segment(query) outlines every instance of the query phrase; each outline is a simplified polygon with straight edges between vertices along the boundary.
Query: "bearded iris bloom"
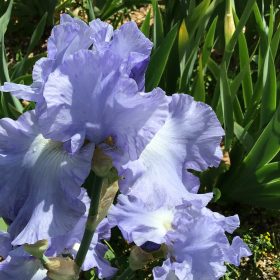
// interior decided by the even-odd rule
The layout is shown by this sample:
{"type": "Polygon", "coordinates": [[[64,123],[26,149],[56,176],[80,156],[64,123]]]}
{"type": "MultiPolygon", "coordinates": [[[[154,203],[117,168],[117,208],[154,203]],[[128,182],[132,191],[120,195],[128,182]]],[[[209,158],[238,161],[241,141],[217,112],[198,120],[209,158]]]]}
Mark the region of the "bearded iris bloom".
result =
{"type": "Polygon", "coordinates": [[[154,204],[144,202],[139,198],[122,195],[119,196],[119,200],[117,205],[111,208],[108,215],[111,226],[118,226],[126,240],[131,243],[133,242],[145,250],[147,243],[149,249],[151,246],[151,242],[160,245],[164,244],[167,248],[167,259],[161,268],[154,268],[154,279],[166,279],[168,275],[182,279],[218,279],[223,276],[226,271],[225,262],[238,266],[241,258],[251,255],[249,248],[239,237],[235,237],[230,245],[225,232],[232,233],[239,225],[239,220],[237,216],[225,217],[206,208],[203,202],[198,198],[195,200],[182,201],[182,203],[173,207],[168,206],[168,197],[161,196],[154,194],[154,204]]]}
{"type": "Polygon", "coordinates": [[[199,180],[191,171],[203,171],[210,167],[219,165],[222,155],[220,144],[224,131],[211,108],[187,95],[175,94],[168,98],[159,87],[148,93],[144,92],[144,79],[152,44],[137,28],[135,23],[126,23],[116,31],[108,24],[96,19],[87,25],[82,21],[62,14],[60,24],[54,28],[48,42],[48,56],[39,60],[33,68],[33,82],[30,86],[5,83],[0,90],[9,91],[17,97],[36,102],[35,110],[24,113],[18,120],[4,119],[0,120],[0,153],[1,181],[0,214],[9,224],[9,234],[1,237],[0,255],[5,259],[0,265],[0,277],[17,277],[18,273],[23,273],[25,279],[44,279],[46,272],[38,260],[23,252],[21,245],[47,239],[50,245],[46,253],[49,257],[56,257],[66,253],[74,258],[80,245],[89,209],[89,199],[85,190],[81,187],[91,170],[94,151],[101,150],[110,157],[118,172],[121,195],[116,206],[112,206],[108,216],[109,222],[105,219],[101,222],[94,236],[82,267],[85,271],[97,266],[99,278],[110,277],[116,272],[103,258],[107,248],[100,240],[110,238],[110,227],[118,226],[126,240],[144,248],[150,243],[154,249],[163,244],[169,249],[162,267],[155,268],[153,272],[155,280],[174,276],[180,279],[204,279],[208,273],[214,280],[225,273],[225,261],[238,265],[240,258],[249,254],[248,248],[236,237],[230,245],[224,231],[232,233],[239,223],[237,216],[227,218],[206,208],[213,194],[198,194],[199,180]],[[199,270],[198,259],[203,259],[203,266],[199,270]],[[212,231],[201,234],[201,228],[212,231]],[[19,270],[12,269],[19,265],[19,270]],[[31,274],[25,275],[27,269],[31,274]]]}

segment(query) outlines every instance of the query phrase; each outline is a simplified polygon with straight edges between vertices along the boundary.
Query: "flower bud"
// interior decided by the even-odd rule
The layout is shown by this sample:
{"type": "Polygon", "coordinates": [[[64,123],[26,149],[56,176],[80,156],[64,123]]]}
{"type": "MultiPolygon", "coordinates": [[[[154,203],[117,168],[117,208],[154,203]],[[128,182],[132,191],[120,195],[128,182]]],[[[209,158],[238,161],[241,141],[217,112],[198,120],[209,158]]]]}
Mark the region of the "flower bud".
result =
{"type": "Polygon", "coordinates": [[[231,0],[227,0],[226,5],[226,11],[224,23],[225,41],[225,45],[227,46],[229,42],[232,37],[232,36],[235,31],[235,25],[232,10],[233,9],[232,7],[231,0]]]}

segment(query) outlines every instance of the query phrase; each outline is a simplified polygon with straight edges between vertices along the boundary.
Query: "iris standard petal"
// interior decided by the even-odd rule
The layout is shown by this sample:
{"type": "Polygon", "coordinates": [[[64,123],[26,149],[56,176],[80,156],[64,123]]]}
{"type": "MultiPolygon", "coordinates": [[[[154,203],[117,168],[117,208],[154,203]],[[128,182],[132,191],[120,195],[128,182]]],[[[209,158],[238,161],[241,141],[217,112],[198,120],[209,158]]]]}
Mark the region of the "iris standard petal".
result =
{"type": "Polygon", "coordinates": [[[88,49],[92,43],[92,39],[90,38],[93,33],[93,31],[86,23],[79,19],[73,18],[66,14],[61,14],[61,23],[53,28],[47,44],[48,50],[48,58],[54,60],[56,65],[62,63],[65,58],[73,53],[82,49],[88,49]]]}
{"type": "Polygon", "coordinates": [[[108,43],[110,42],[113,35],[113,27],[109,24],[105,22],[103,22],[99,19],[95,19],[89,23],[89,25],[93,32],[93,34],[91,37],[91,38],[93,41],[93,50],[95,50],[101,52],[105,51],[108,47],[109,45],[108,43]]]}
{"type": "Polygon", "coordinates": [[[151,41],[143,35],[143,34],[138,28],[135,22],[127,22],[114,32],[114,33],[110,47],[111,51],[118,55],[121,59],[122,63],[121,64],[122,71],[127,74],[136,81],[137,84],[140,91],[144,90],[145,82],[145,73],[150,59],[150,55],[153,45],[151,41]]]}
{"type": "Polygon", "coordinates": [[[146,145],[163,124],[167,115],[167,104],[163,90],[156,89],[150,93],[138,93],[138,89],[136,84],[132,79],[121,77],[119,73],[112,68],[115,56],[113,54],[110,60],[102,54],[98,55],[88,51],[80,51],[65,60],[50,76],[45,86],[44,96],[47,106],[45,113],[40,116],[40,123],[43,127],[46,137],[64,142],[74,137],[75,145],[71,145],[73,154],[83,144],[85,139],[98,145],[108,137],[113,137],[116,148],[120,147],[122,151],[129,153],[130,158],[137,158],[146,145]]]}

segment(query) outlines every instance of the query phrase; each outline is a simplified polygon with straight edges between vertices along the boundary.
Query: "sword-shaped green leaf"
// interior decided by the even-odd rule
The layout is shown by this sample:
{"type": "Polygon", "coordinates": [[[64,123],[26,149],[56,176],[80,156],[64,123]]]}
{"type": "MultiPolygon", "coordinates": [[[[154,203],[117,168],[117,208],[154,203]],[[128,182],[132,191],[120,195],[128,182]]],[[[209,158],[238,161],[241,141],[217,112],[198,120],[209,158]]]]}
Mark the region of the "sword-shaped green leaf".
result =
{"type": "Polygon", "coordinates": [[[147,37],[149,37],[150,31],[150,22],[151,10],[149,10],[146,16],[144,21],[141,26],[141,30],[143,34],[147,37]]]}
{"type": "Polygon", "coordinates": [[[151,57],[151,58],[146,74],[146,90],[149,91],[153,89],[158,86],[166,66],[170,52],[175,41],[177,35],[178,29],[178,24],[176,24],[169,32],[161,44],[158,49],[157,48],[151,57]]]}
{"type": "Polygon", "coordinates": [[[153,38],[154,48],[156,49],[160,44],[163,39],[164,34],[163,27],[163,23],[161,13],[159,9],[158,3],[157,0],[151,0],[153,8],[154,25],[153,28],[153,38]]]}
{"type": "Polygon", "coordinates": [[[244,160],[244,166],[250,170],[254,170],[258,169],[271,161],[276,155],[280,150],[280,105],[277,110],[268,124],[265,128],[253,147],[247,156],[244,160]]]}

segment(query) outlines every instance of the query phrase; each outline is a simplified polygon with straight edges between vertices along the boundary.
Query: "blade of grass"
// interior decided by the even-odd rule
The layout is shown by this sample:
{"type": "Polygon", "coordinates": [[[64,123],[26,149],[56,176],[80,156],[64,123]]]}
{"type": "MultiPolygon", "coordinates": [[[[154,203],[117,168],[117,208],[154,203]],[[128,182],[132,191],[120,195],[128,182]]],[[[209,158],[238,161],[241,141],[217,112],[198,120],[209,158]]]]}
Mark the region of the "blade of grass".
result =
{"type": "Polygon", "coordinates": [[[198,26],[201,18],[206,14],[208,8],[209,8],[211,1],[209,0],[204,0],[192,9],[190,9],[190,17],[189,21],[190,25],[194,30],[197,29],[198,26]]]}
{"type": "Polygon", "coordinates": [[[207,66],[207,63],[209,59],[214,43],[214,37],[216,28],[217,20],[217,16],[212,23],[206,35],[205,41],[202,50],[202,52],[199,58],[198,70],[198,74],[193,88],[193,94],[192,94],[197,101],[201,101],[205,102],[205,89],[204,80],[205,70],[207,66]]]}
{"type": "Polygon", "coordinates": [[[2,84],[7,81],[9,82],[10,80],[9,74],[8,67],[6,60],[5,46],[4,43],[4,36],[3,34],[0,44],[0,83],[2,83],[2,84]]]}
{"type": "Polygon", "coordinates": [[[272,39],[274,29],[275,17],[274,8],[272,3],[270,6],[270,10],[269,15],[270,15],[269,19],[268,32],[268,42],[270,43],[272,39]]]}
{"type": "Polygon", "coordinates": [[[244,128],[238,124],[239,123],[234,122],[234,133],[236,137],[240,142],[243,146],[246,151],[249,151],[252,147],[254,143],[254,139],[253,138],[248,132],[246,128],[244,128]]]}
{"type": "Polygon", "coordinates": [[[210,57],[207,63],[207,66],[210,71],[216,80],[217,82],[219,79],[220,73],[220,69],[218,64],[210,57]]]}
{"type": "Polygon", "coordinates": [[[187,91],[192,73],[193,73],[193,68],[195,64],[195,62],[197,58],[197,54],[200,47],[200,43],[201,39],[204,36],[207,25],[212,14],[216,7],[221,1],[217,0],[215,2],[215,0],[211,2],[211,3],[203,16],[199,19],[199,23],[197,25],[198,30],[194,29],[190,35],[190,41],[188,45],[188,49],[186,51],[186,62],[184,68],[184,69],[181,73],[180,81],[179,86],[179,91],[182,92],[187,91]]]}
{"type": "Polygon", "coordinates": [[[212,23],[211,24],[209,30],[206,35],[204,45],[203,43],[202,52],[202,65],[204,69],[206,67],[214,45],[215,34],[218,17],[216,16],[212,23]]]}

